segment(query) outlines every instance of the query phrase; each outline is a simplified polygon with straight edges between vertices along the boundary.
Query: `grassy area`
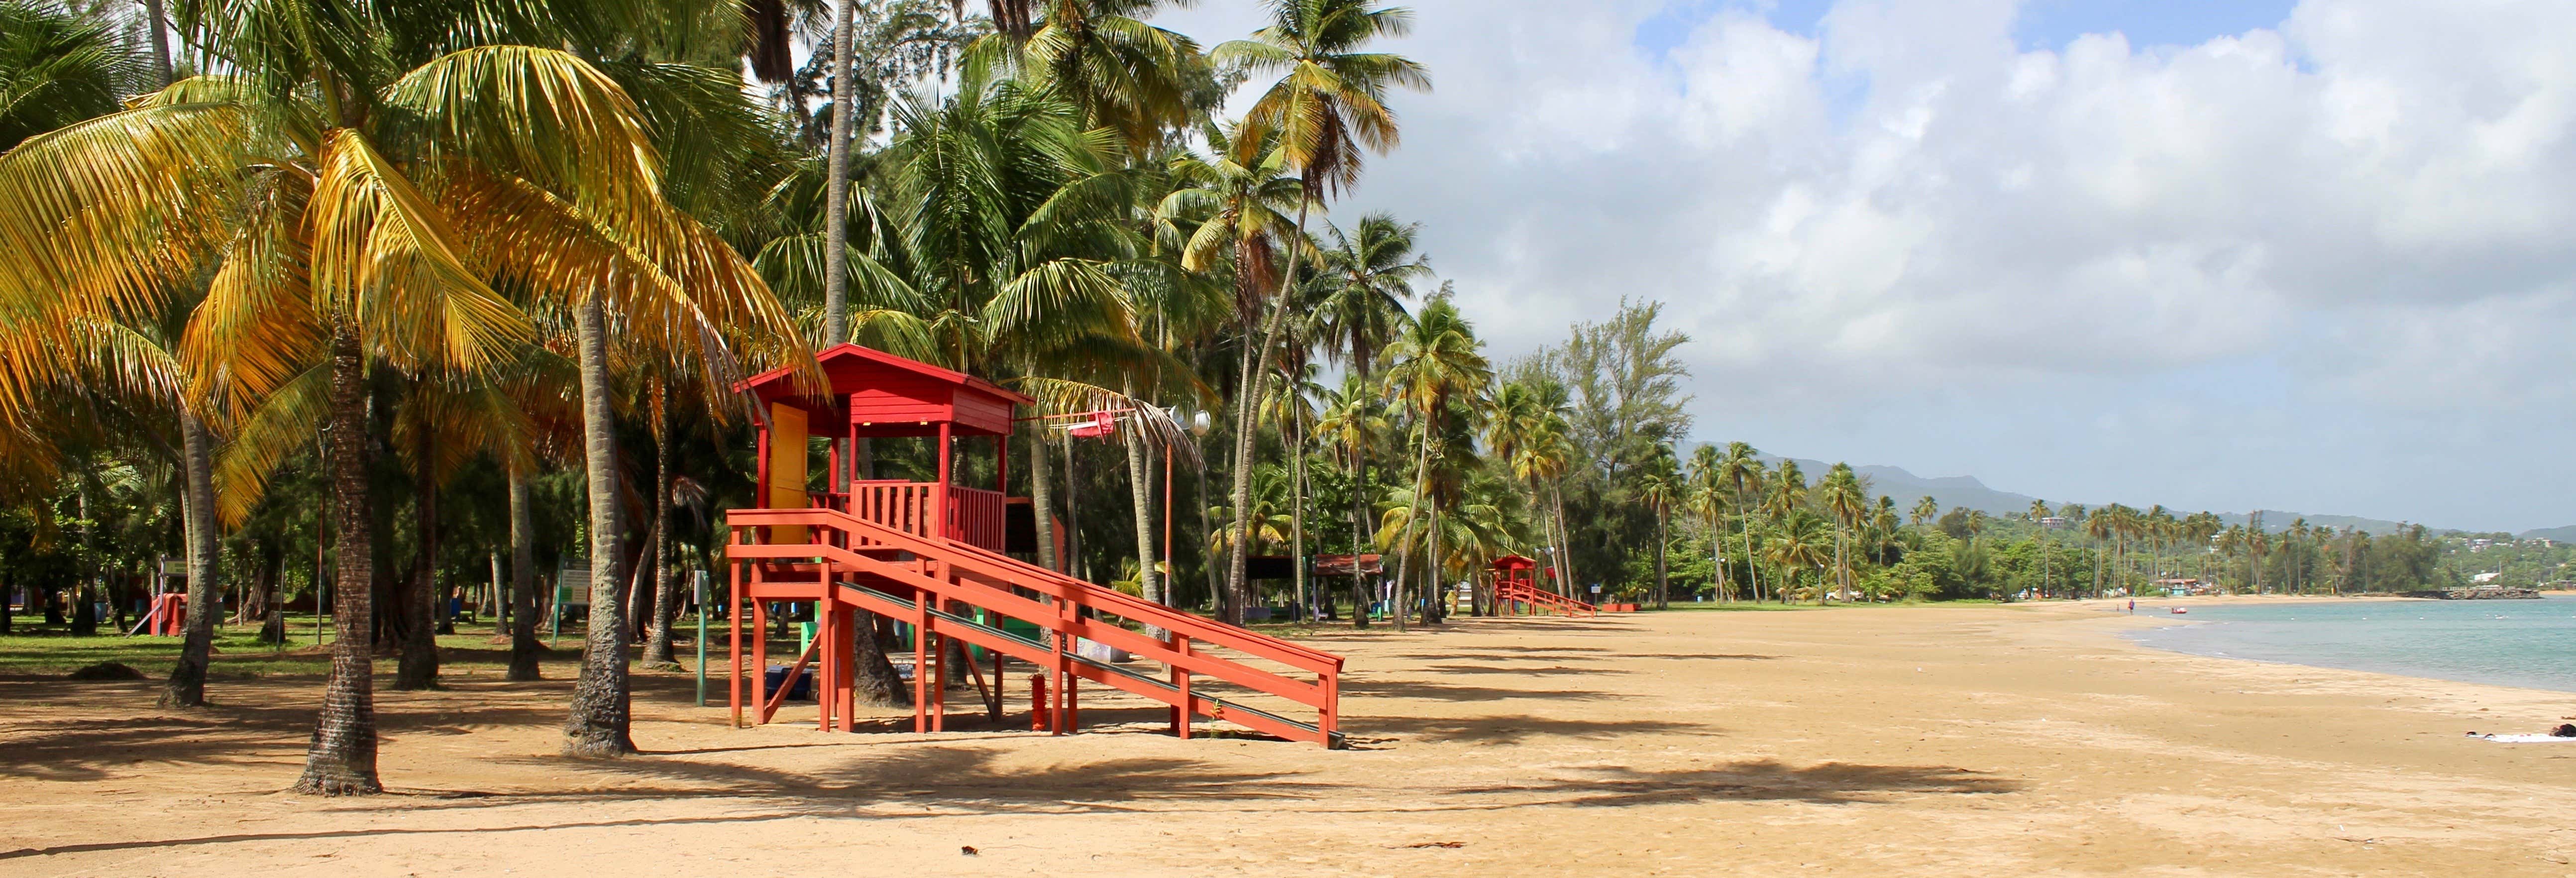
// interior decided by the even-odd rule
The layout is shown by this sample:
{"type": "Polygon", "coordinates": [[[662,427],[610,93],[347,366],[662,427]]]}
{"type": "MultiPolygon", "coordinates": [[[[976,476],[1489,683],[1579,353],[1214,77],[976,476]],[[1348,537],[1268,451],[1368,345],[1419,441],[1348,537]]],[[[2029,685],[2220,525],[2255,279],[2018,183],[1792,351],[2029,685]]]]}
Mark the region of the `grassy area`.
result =
{"type": "MultiPolygon", "coordinates": [[[[155,678],[166,676],[180,651],[180,638],[108,634],[104,624],[98,637],[74,637],[65,625],[31,624],[23,615],[15,620],[14,634],[0,637],[0,675],[58,675],[101,662],[120,662],[155,678]]],[[[287,616],[288,642],[282,645],[259,642],[257,625],[217,626],[212,673],[218,677],[236,678],[266,676],[319,675],[328,672],[328,650],[316,648],[316,619],[309,614],[287,616]]],[[[506,644],[494,643],[492,626],[487,622],[459,626],[456,634],[437,637],[443,658],[442,669],[504,671],[508,660],[506,644]]],[[[580,649],[580,631],[568,631],[560,646],[576,652],[580,649]]],[[[674,632],[685,640],[689,630],[674,632]]]]}

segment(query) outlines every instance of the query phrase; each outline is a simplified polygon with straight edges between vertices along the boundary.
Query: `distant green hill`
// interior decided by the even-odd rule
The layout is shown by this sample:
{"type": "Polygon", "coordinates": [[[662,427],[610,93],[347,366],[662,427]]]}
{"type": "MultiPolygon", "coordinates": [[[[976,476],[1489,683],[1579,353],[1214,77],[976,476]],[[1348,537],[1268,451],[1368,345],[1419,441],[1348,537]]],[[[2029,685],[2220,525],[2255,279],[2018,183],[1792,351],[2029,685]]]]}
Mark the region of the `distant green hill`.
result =
{"type": "MultiPolygon", "coordinates": [[[[1870,465],[1853,468],[1869,482],[1870,494],[1894,497],[1900,509],[1909,509],[1917,497],[1932,496],[1943,508],[1962,507],[2000,516],[2025,515],[2034,497],[1992,488],[1973,476],[1922,477],[1896,466],[1870,465]]],[[[2405,523],[2352,516],[2302,513],[2268,509],[2260,510],[2266,530],[2283,530],[2302,517],[2313,527],[2355,528],[2375,535],[2393,533],[2405,523]]],[[[2525,538],[2539,537],[2576,542],[2576,526],[2524,533],[2525,538]]],[[[1811,480],[1820,477],[1832,464],[1806,459],[1795,459],[1811,480]]],[[[2229,525],[2245,524],[2250,516],[2243,513],[2221,513],[2220,520],[2229,525]]],[[[2066,498],[2050,498],[2052,508],[2070,501],[2066,498]]],[[[1775,465],[1780,458],[1764,454],[1765,463],[1775,465]]],[[[2455,529],[2431,527],[2433,533],[2455,532],[2455,529]]],[[[2091,508],[2103,503],[2075,500],[2091,508]]],[[[2177,516],[2199,510],[2175,509],[2177,516]]],[[[2148,503],[2131,503],[2141,509],[2148,503]]]]}
{"type": "Polygon", "coordinates": [[[2528,531],[2517,536],[2523,539],[2532,539],[2536,538],[2547,539],[2563,542],[2576,543],[2576,525],[2528,531]]]}

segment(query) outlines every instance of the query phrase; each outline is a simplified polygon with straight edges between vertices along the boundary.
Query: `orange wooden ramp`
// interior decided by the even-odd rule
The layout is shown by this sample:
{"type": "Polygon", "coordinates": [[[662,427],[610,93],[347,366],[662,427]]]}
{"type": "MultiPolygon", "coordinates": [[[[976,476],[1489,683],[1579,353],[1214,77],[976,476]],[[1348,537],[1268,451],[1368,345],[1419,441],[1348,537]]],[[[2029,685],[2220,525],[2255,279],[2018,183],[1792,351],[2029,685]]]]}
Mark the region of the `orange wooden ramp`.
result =
{"type": "Polygon", "coordinates": [[[745,625],[766,632],[771,603],[812,603],[819,634],[786,679],[814,668],[818,727],[854,731],[855,648],[857,609],[913,625],[915,729],[934,732],[945,727],[947,683],[959,674],[971,676],[985,693],[987,710],[1000,715],[1005,667],[998,662],[988,686],[981,666],[950,667],[948,644],[959,642],[1034,668],[1044,702],[1033,708],[1034,725],[1061,734],[1077,728],[1080,684],[1103,685],[1164,704],[1175,733],[1186,738],[1196,717],[1220,720],[1279,738],[1338,747],[1339,656],[1160,605],[1024,562],[965,540],[888,525],[829,508],[731,510],[728,562],[732,570],[733,641],[730,691],[737,726],[751,710],[757,723],[770,720],[791,688],[781,684],[774,695],[744,679],[770,667],[766,636],[746,637],[745,625]],[[1122,663],[1083,653],[1081,641],[1129,653],[1135,660],[1122,663]],[[1007,619],[1031,623],[1037,636],[1015,632],[1007,619]]]}

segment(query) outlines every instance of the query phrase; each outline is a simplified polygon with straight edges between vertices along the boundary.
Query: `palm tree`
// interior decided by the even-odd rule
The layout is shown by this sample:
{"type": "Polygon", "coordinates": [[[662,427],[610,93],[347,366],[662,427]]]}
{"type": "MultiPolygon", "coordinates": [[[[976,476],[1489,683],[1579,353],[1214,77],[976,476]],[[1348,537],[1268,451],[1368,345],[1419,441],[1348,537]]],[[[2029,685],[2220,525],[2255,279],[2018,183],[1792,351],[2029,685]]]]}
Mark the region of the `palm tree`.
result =
{"type": "MultiPolygon", "coordinates": [[[[12,378],[36,374],[31,367],[77,351],[117,373],[84,383],[144,391],[142,403],[171,410],[182,441],[175,455],[181,483],[182,521],[188,573],[188,609],[181,650],[159,697],[162,707],[202,707],[211,646],[220,534],[210,473],[215,439],[202,406],[180,390],[190,377],[180,346],[195,295],[171,296],[157,312],[138,312],[127,322],[82,320],[81,347],[0,351],[19,368],[0,375],[0,430],[26,427],[15,414],[23,402],[12,378]]],[[[0,154],[39,134],[118,111],[120,97],[130,91],[169,86],[172,75],[156,2],[150,17],[154,53],[149,71],[143,68],[134,46],[116,37],[102,21],[72,16],[65,10],[13,0],[0,3],[0,154]]],[[[203,284],[188,284],[188,293],[202,293],[203,284]]]]}
{"type": "Polygon", "coordinates": [[[1837,584],[1838,589],[1848,591],[1851,586],[1849,566],[1846,555],[1847,534],[1860,524],[1869,511],[1867,497],[1854,470],[1846,463],[1836,463],[1819,485],[1822,503],[1835,525],[1834,563],[1837,574],[1842,579],[1837,584]]]}
{"type": "Polygon", "coordinates": [[[1918,499],[1911,509],[1911,524],[1918,529],[1937,519],[1940,515],[1939,503],[1932,497],[1927,495],[1918,499]]]}
{"type": "Polygon", "coordinates": [[[1752,599],[1758,602],[1762,599],[1758,563],[1754,553],[1751,519],[1753,508],[1749,500],[1754,490],[1766,477],[1766,471],[1755,449],[1746,442],[1737,441],[1729,443],[1716,475],[1729,489],[1734,506],[1738,509],[1739,526],[1748,563],[1747,570],[1752,599]]]}
{"type": "MultiPolygon", "coordinates": [[[[1207,73],[1194,40],[1144,22],[1165,0],[1038,0],[1043,7],[1032,30],[1021,36],[1007,30],[991,35],[969,50],[983,64],[1001,60],[1019,69],[1021,78],[1033,87],[1053,91],[1077,107],[1087,127],[1116,133],[1130,152],[1141,155],[1189,120],[1194,110],[1191,77],[1207,73]]],[[[1022,19],[1035,10],[1023,6],[1022,19]]]]}
{"type": "Polygon", "coordinates": [[[2088,517],[2085,523],[2085,533],[2095,542],[2097,549],[2097,561],[2095,567],[2094,597],[2098,599],[2104,595],[2104,577],[2109,565],[2100,558],[2102,544],[2111,540],[2119,531],[2121,526],[2116,512],[2124,507],[2113,504],[2088,517]]]}
{"type": "Polygon", "coordinates": [[[1342,385],[1325,399],[1326,407],[1315,429],[1328,446],[1339,449],[1353,478],[1351,520],[1353,531],[1353,562],[1350,586],[1354,609],[1353,627],[1366,628],[1368,623],[1368,589],[1359,559],[1372,540],[1368,514],[1369,496],[1365,474],[1368,447],[1392,429],[1385,405],[1387,390],[1380,382],[1355,372],[1345,374],[1342,385]]]}
{"type": "MultiPolygon", "coordinates": [[[[1299,245],[1290,249],[1279,287],[1295,289],[1307,218],[1315,202],[1357,183],[1365,150],[1384,152],[1397,144],[1400,126],[1384,99],[1390,86],[1429,89],[1429,77],[1420,65],[1399,55],[1359,51],[1378,37],[1401,37],[1410,31],[1410,12],[1400,8],[1371,8],[1366,0],[1271,0],[1271,24],[1246,39],[1220,45],[1210,60],[1251,73],[1279,72],[1280,76],[1248,110],[1237,137],[1257,144],[1274,142],[1281,168],[1298,176],[1298,211],[1293,228],[1299,245]]],[[[1250,484],[1254,424],[1251,408],[1263,395],[1263,373],[1251,366],[1274,348],[1288,309],[1273,308],[1241,370],[1243,405],[1235,438],[1233,494],[1237,508],[1245,504],[1250,484]]],[[[1229,593],[1240,593],[1245,570],[1239,542],[1229,561],[1229,593]]]]}
{"type": "Polygon", "coordinates": [[[1725,464],[1718,447],[1712,444],[1703,444],[1694,450],[1689,468],[1687,501],[1693,511],[1700,514],[1709,531],[1716,580],[1714,590],[1719,601],[1724,602],[1732,597],[1732,587],[1724,545],[1724,514],[1730,506],[1724,474],[1725,464]]]}
{"type": "MultiPolygon", "coordinates": [[[[1472,397],[1486,390],[1492,379],[1491,367],[1481,351],[1482,344],[1450,299],[1436,296],[1386,352],[1392,364],[1387,374],[1390,391],[1410,405],[1416,422],[1418,448],[1412,501],[1418,505],[1423,499],[1430,468],[1436,422],[1449,413],[1450,405],[1466,397],[1471,407],[1484,401],[1472,397]]],[[[1409,551],[1399,566],[1398,587],[1403,589],[1413,556],[1409,551]]],[[[1405,627],[1401,600],[1395,618],[1399,631],[1405,627]]],[[[1421,512],[1411,509],[1404,518],[1410,524],[1421,512]]],[[[1439,509],[1435,503],[1430,513],[1436,517],[1439,509]]]]}
{"type": "MultiPolygon", "coordinates": [[[[606,300],[618,300],[626,337],[648,347],[680,351],[705,338],[743,340],[784,324],[755,277],[712,235],[663,199],[659,150],[626,87],[569,52],[510,45],[459,46],[443,21],[284,4],[228,11],[228,19],[182,22],[241,75],[184,80],[130,110],[30,141],[0,174],[0,240],[29,241],[28,229],[60,227],[59,205],[152,235],[28,248],[22,264],[56,278],[101,278],[98,266],[119,266],[120,277],[169,283],[200,269],[176,254],[219,253],[222,261],[190,328],[187,347],[207,362],[205,396],[242,410],[318,363],[326,363],[335,489],[343,634],[302,788],[330,793],[375,791],[371,677],[364,646],[370,625],[362,373],[370,359],[409,374],[481,372],[534,333],[530,324],[486,279],[570,312],[591,331],[582,377],[604,402],[606,300]]],[[[130,304],[131,292],[92,280],[53,285],[65,306],[103,313],[130,304]]],[[[623,704],[622,659],[614,678],[584,685],[576,705],[623,704]]],[[[600,452],[609,427],[604,404],[592,426],[600,452]]],[[[608,515],[604,482],[594,494],[594,522],[608,515]]],[[[737,355],[766,360],[774,351],[753,341],[737,355]]],[[[616,540],[614,528],[594,527],[594,539],[616,540]]],[[[678,80],[694,74],[654,67],[678,80]]]]}
{"type": "Polygon", "coordinates": [[[2045,500],[2034,499],[2026,514],[2035,529],[2034,539],[2037,544],[2041,566],[2041,583],[2039,594],[2044,599],[2047,595],[2047,588],[2051,581],[2050,558],[2048,551],[2047,528],[2044,519],[2050,517],[2050,509],[2045,500]]]}
{"type": "MultiPolygon", "coordinates": [[[[1783,571],[1783,587],[1779,589],[1781,599],[1786,602],[1801,570],[1822,568],[1830,562],[1828,524],[1824,519],[1803,509],[1798,509],[1782,520],[1779,530],[1765,549],[1769,560],[1783,571]]],[[[1817,604],[1824,605],[1826,588],[1822,582],[1813,589],[1817,604]]]]}
{"type": "Polygon", "coordinates": [[[1668,567],[1666,557],[1670,512],[1689,492],[1676,457],[1669,444],[1658,444],[1656,453],[1644,465],[1638,476],[1641,499],[1645,501],[1656,517],[1655,558],[1657,584],[1656,605],[1659,610],[1669,607],[1668,567]]]}

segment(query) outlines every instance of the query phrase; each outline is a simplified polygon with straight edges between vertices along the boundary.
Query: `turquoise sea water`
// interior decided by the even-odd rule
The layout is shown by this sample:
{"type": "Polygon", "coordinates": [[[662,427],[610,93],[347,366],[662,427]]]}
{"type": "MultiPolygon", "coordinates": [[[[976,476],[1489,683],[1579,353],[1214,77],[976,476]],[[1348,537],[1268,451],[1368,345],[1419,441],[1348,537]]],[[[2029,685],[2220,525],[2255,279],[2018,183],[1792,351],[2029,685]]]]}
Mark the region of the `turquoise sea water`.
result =
{"type": "MultiPolygon", "coordinates": [[[[2300,664],[2499,685],[2576,691],[2576,597],[2551,597],[2536,600],[2412,601],[2194,607],[2186,617],[2192,623],[2138,632],[2131,636],[2144,645],[2193,654],[2300,664]]],[[[2140,602],[2139,613],[2166,613],[2166,608],[2140,602]]]]}

